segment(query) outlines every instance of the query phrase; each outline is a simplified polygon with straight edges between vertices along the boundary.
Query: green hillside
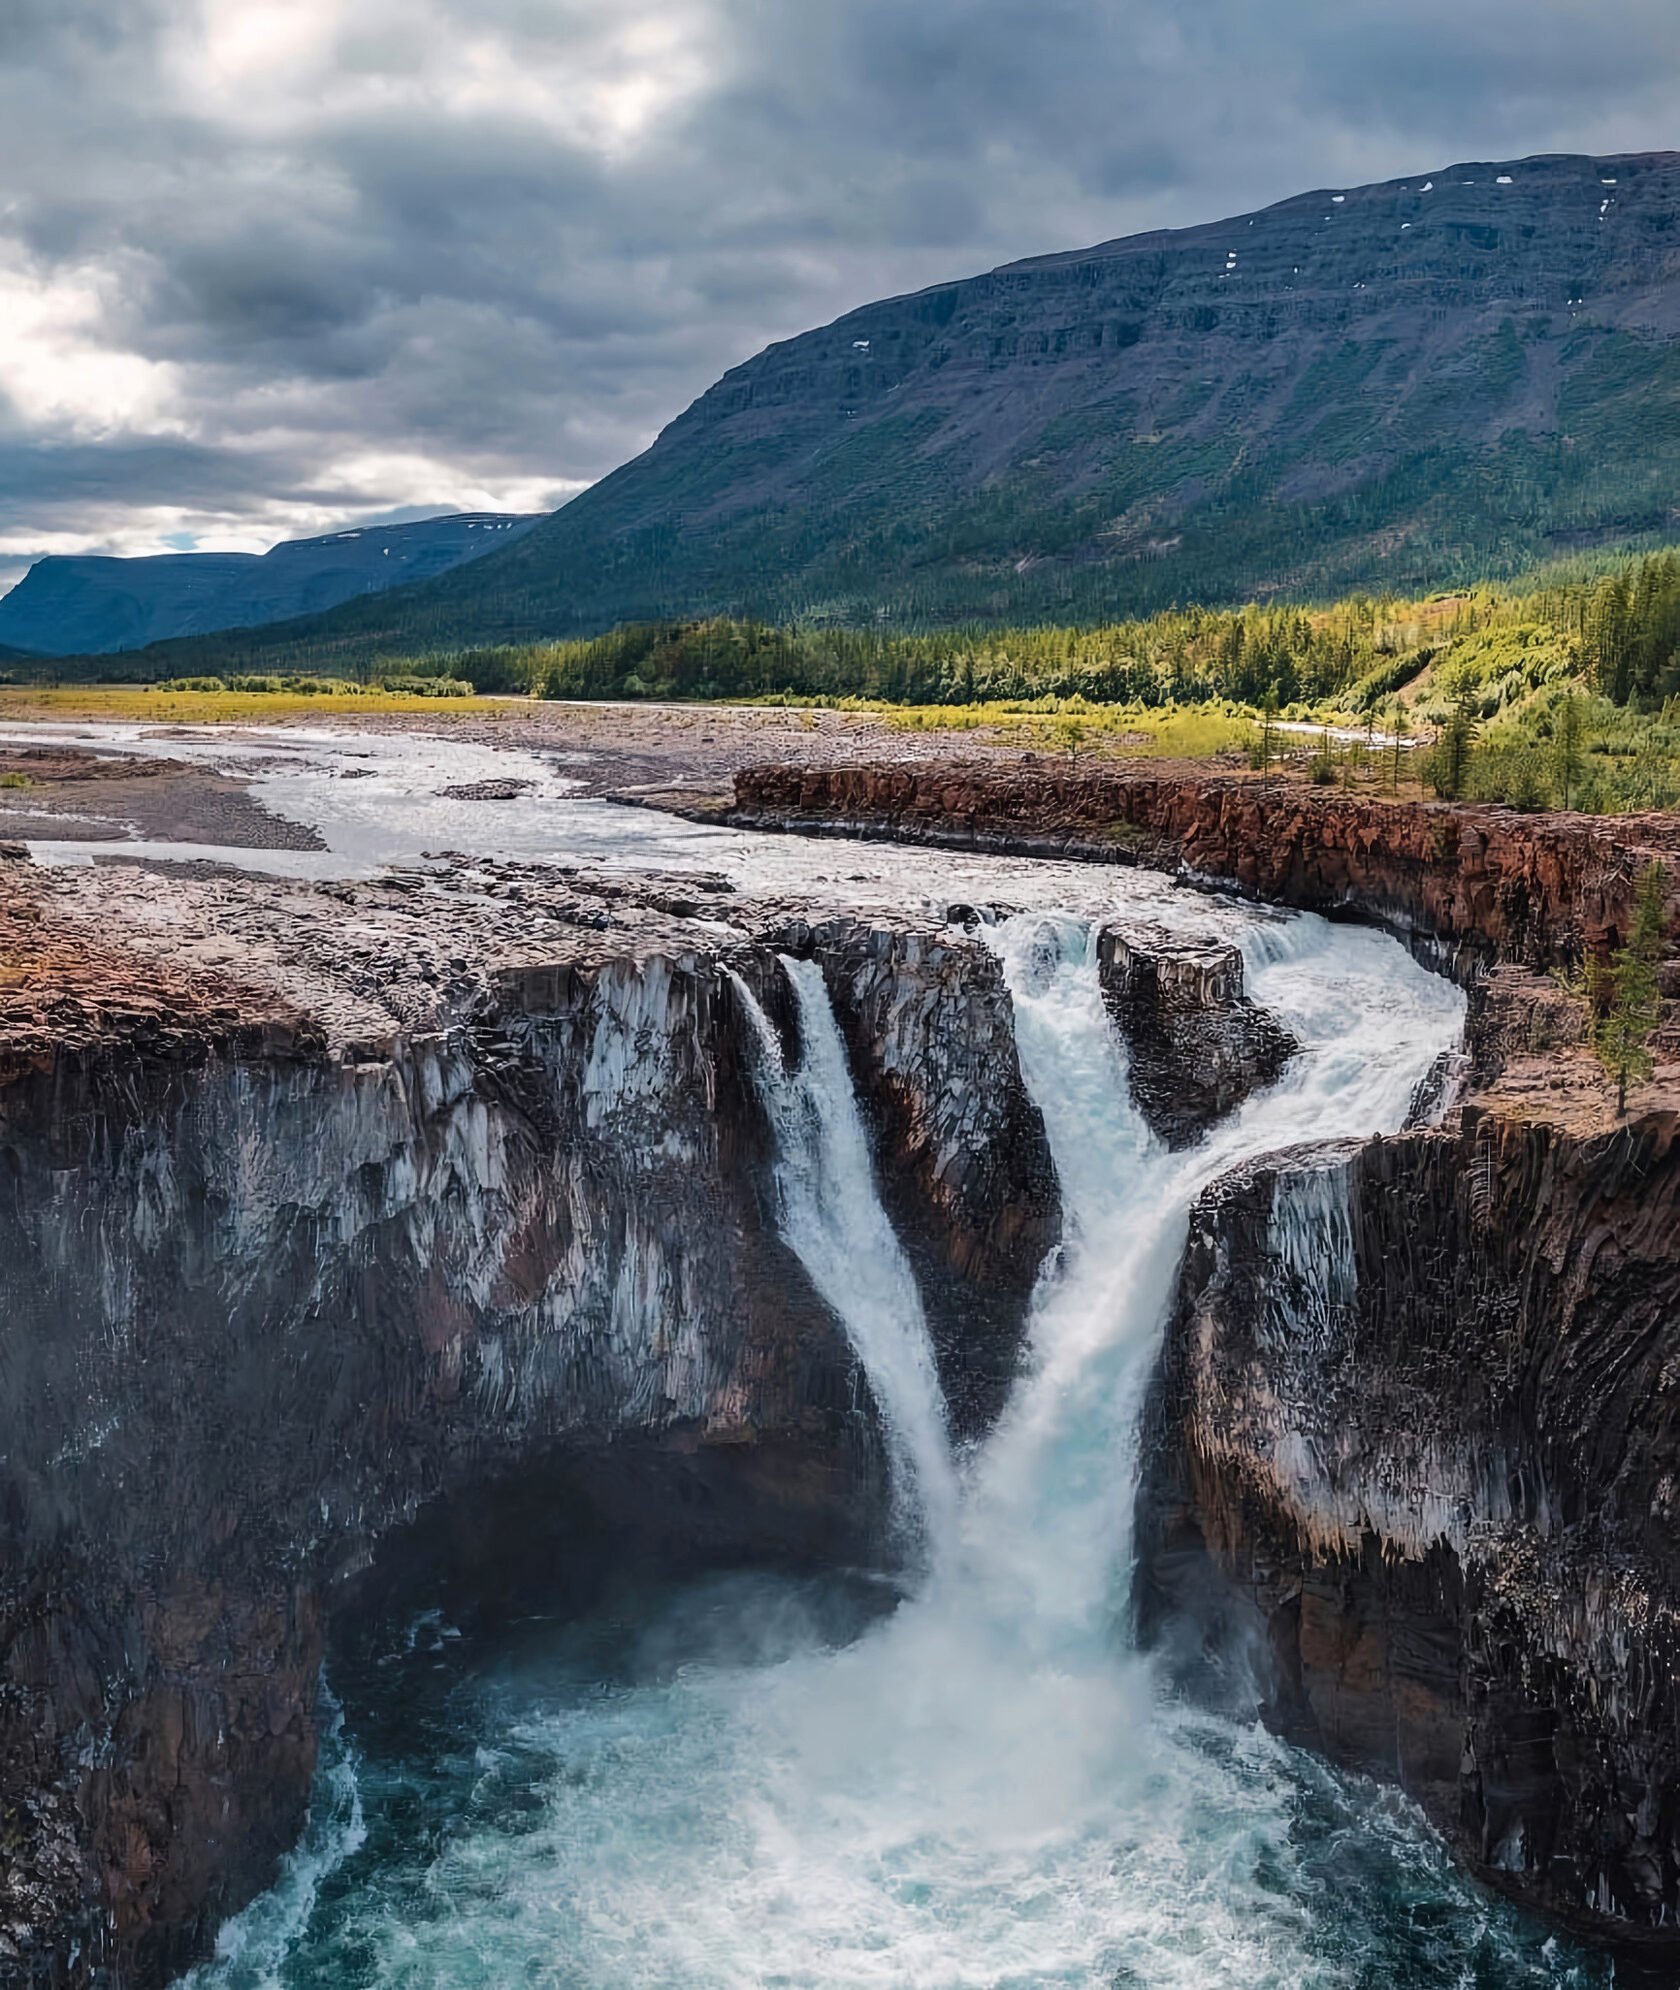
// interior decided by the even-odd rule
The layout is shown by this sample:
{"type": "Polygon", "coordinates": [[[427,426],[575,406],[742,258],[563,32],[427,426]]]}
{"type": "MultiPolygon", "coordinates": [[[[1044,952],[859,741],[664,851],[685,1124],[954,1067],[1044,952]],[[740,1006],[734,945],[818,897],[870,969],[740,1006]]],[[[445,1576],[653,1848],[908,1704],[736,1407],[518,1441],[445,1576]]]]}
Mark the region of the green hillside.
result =
{"type": "Polygon", "coordinates": [[[141,652],[139,670],[345,666],[380,654],[590,634],[631,620],[722,615],[814,626],[933,628],[983,621],[1082,624],[1196,602],[1324,599],[1352,589],[1422,591],[1505,575],[1579,548],[1646,545],[1673,535],[1680,509],[1680,155],[1463,165],[1407,181],[1303,195],[1252,216],[1046,258],[866,309],[766,351],[723,377],[642,454],[506,549],[441,578],[296,623],[141,652]]]}

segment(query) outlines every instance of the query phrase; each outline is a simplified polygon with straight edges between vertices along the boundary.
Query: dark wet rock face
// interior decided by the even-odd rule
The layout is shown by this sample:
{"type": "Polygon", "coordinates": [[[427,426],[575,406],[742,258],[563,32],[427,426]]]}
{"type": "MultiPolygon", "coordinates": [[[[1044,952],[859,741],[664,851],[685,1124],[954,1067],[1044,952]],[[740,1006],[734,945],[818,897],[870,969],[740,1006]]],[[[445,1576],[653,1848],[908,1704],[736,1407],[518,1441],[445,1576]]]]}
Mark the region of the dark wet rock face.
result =
{"type": "MultiPolygon", "coordinates": [[[[101,1909],[79,1933],[101,1960],[155,1981],[197,1955],[217,1920],[267,1883],[299,1825],[313,1767],[315,1682],[326,1590],[424,1499],[555,1452],[653,1450],[645,1495],[621,1465],[609,1477],[642,1526],[661,1520],[633,1503],[665,1494],[701,1538],[721,1480],[752,1477],[763,1546],[855,1551],[876,1499],[849,1349],[762,1215],[754,1188],[762,1134],[736,1054],[732,988],[717,965],[655,954],[510,974],[497,1005],[432,1038],[350,1046],[345,1061],[224,1058],[212,1048],[137,1113],[120,1066],[10,1091],[6,1137],[12,1189],[0,1216],[6,1311],[8,1543],[22,1576],[0,1615],[11,1692],[4,1732],[81,1818],[82,1879],[101,1909]]],[[[36,1938],[62,1944],[65,1923],[41,1916],[36,1938]]]]}
{"type": "Polygon", "coordinates": [[[1012,1007],[998,958],[982,941],[959,926],[845,916],[815,922],[797,920],[771,937],[778,948],[819,962],[841,1025],[859,1092],[872,1122],[883,1200],[918,1277],[955,1437],[982,1435],[1000,1410],[1015,1374],[1032,1290],[1045,1256],[1060,1236],[1060,1204],[1043,1120],[1026,1092],[1016,1047],[1012,1007]]]}
{"type": "Polygon", "coordinates": [[[1244,995],[1243,957],[1235,946],[1172,935],[1159,927],[1138,922],[1109,923],[1099,932],[1097,948],[1099,975],[1105,1000],[1128,1049],[1128,1074],[1132,1098],[1152,1130],[1172,1149],[1188,1147],[1255,1090],[1274,1081],[1298,1046],[1288,1031],[1244,995]]]}
{"type": "Polygon", "coordinates": [[[1260,1657],[1274,1722],[1341,1761],[1399,1780],[1485,1877],[1561,1920],[1668,1969],[1680,1964],[1680,1554],[1680,1375],[1672,1329],[1680,1310],[1680,1152],[1668,1121],[1581,1137],[1550,1126],[1504,1122],[1468,1108],[1457,1128],[1262,1161],[1215,1184],[1198,1205],[1147,1431],[1150,1458],[1140,1502],[1140,1606],[1146,1632],[1182,1652],[1245,1630],[1260,1657]]]}
{"type": "MultiPolygon", "coordinates": [[[[111,870],[37,887],[22,866],[3,911],[25,965],[0,991],[0,1784],[0,1981],[160,1983],[204,1953],[218,1922],[269,1883],[301,1823],[315,1760],[317,1682],[325,1629],[384,1539],[490,1485],[555,1484],[636,1539],[690,1556],[877,1560],[888,1554],[883,1458],[866,1384],[843,1332],[776,1231],[739,974],[786,1036],[796,1030],[789,987],[758,929],[785,916],[749,906],[698,927],[660,908],[673,894],[492,865],[350,887],[111,870]]],[[[1002,1261],[1032,1268],[1056,1232],[1055,1191],[1007,1044],[1011,1012],[992,957],[964,937],[880,928],[817,937],[879,1140],[883,1189],[922,1264],[943,1276],[947,1325],[1002,1261]]],[[[952,1329],[944,1347],[954,1393],[980,1422],[1017,1357],[1027,1299],[1000,1275],[970,1375],[952,1329]]]]}

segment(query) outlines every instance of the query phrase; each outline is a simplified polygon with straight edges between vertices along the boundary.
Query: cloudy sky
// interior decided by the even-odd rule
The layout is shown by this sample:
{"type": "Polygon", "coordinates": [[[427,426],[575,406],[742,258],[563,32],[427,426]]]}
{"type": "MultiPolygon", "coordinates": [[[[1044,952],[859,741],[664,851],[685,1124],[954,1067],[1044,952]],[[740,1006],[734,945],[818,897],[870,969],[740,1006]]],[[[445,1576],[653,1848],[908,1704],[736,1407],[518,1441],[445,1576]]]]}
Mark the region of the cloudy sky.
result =
{"type": "Polygon", "coordinates": [[[861,302],[1027,255],[1240,211],[1296,191],[1538,151],[1643,149],[1680,145],[1680,45],[1673,0],[948,0],[0,0],[0,589],[42,552],[252,548],[360,518],[553,505],[632,454],[730,363],[861,302]]]}

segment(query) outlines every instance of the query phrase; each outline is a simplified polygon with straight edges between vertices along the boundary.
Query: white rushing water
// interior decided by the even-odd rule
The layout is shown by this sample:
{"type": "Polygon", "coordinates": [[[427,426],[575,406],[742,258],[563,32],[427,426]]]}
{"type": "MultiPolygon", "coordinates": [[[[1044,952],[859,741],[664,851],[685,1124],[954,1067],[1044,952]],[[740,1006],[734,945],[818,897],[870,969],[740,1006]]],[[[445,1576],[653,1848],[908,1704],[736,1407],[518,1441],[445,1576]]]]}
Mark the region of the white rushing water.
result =
{"type": "Polygon", "coordinates": [[[775,1178],[780,1232],[804,1265],[816,1289],[843,1324],[869,1378],[888,1445],[897,1522],[932,1557],[950,1538],[956,1517],[957,1493],[940,1390],[918,1286],[880,1201],[843,1044],[819,966],[786,957],[781,963],[797,999],[802,1058],[797,1070],[787,1071],[777,1033],[745,982],[733,976],[737,997],[753,1025],[758,1049],[754,1076],[776,1140],[775,1178]]]}
{"type": "MultiPolygon", "coordinates": [[[[1034,1301],[1029,1362],[997,1430],[954,1479],[916,1289],[877,1196],[838,1033],[816,969],[791,963],[803,1049],[794,1071],[760,1012],[760,1080],[778,1138],[779,1221],[867,1364],[899,1473],[931,1548],[918,1590],[889,1610],[846,1606],[843,1582],[720,1577],[612,1603],[523,1659],[489,1658],[477,1679],[452,1675],[425,1736],[370,1750],[359,1766],[369,1843],[322,1878],[285,1956],[242,1949],[238,1923],[204,1984],[602,1990],[1026,1990],[1026,1986],[1491,1986],[1609,1983],[1601,1966],[1569,1955],[1467,1883],[1404,1800],[1318,1766],[1245,1720],[1194,1712],[1175,1702],[1126,1632],[1137,1422],[1196,1192],[1233,1162],[1292,1143],[1398,1128],[1417,1082],[1462,1024],[1461,998],[1377,934],[1255,914],[1244,931],[1251,989],[1305,1045],[1282,1079],[1187,1155],[1161,1151],[1130,1105],[1123,1057],[1102,1009],[1087,918],[1025,914],[992,930],[1015,1004],[1022,1070],[1045,1121],[1062,1188],[1067,1236],[1034,1301]]],[[[1347,1276],[1342,1241],[1306,1196],[1290,1223],[1291,1270],[1311,1275],[1316,1229],[1331,1282],[1347,1276]]],[[[385,1691],[412,1695],[427,1676],[405,1672],[385,1691]]]]}

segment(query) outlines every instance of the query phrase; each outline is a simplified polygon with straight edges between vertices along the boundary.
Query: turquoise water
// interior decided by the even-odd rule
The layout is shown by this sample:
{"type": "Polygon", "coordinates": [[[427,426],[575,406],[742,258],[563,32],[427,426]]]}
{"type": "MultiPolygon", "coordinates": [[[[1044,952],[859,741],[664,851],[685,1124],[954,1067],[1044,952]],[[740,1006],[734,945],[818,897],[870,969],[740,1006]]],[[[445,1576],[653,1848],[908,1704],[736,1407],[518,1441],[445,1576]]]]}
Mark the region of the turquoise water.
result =
{"type": "MultiPolygon", "coordinates": [[[[1126,1635],[1137,1418],[1196,1192],[1232,1162],[1281,1146],[1400,1126],[1417,1082],[1462,1026],[1461,998],[1383,938],[1307,920],[1256,920],[1246,938],[1252,989],[1308,1046],[1280,1082],[1189,1155],[1165,1155],[1134,1113],[1096,980],[1088,919],[1021,916],[991,931],[1014,997],[1024,1075],[1043,1113],[1062,1187],[1069,1234],[1034,1303],[1030,1359],[998,1428],[972,1456],[950,1455],[936,1383],[830,1036],[808,1015],[804,1067],[763,1073],[778,1138],[783,1231],[823,1291],[870,1252],[881,1257],[835,1304],[896,1428],[887,1433],[920,1551],[901,1591],[865,1574],[672,1576],[627,1568],[571,1617],[459,1632],[437,1611],[410,1616],[334,1662],[342,1716],[324,1764],[310,1836],[280,1887],[230,1928],[194,1990],[462,1990],[512,1985],[571,1990],[1027,1990],[1027,1986],[1365,1987],[1609,1985],[1609,1965],[1575,1952],[1464,1879],[1406,1800],[1290,1749],[1245,1714],[1217,1716],[1183,1705],[1126,1635]]],[[[1334,1253],[1304,1204],[1291,1263],[1334,1253]]]]}
{"type": "MultiPolygon", "coordinates": [[[[850,1755],[856,1693],[902,1657],[874,1584],[747,1574],[627,1585],[580,1620],[456,1640],[434,1619],[339,1666],[359,1813],[357,1846],[316,1880],[307,1917],[202,1975],[225,1990],[528,1985],[550,1990],[717,1985],[1322,1985],[1447,1990],[1610,1984],[1608,1965],[1579,1955],[1463,1879],[1411,1807],[1394,1793],[1336,1773],[1249,1724],[1199,1716],[1115,1682],[1109,1706],[1090,1681],[1063,1683],[1089,1721],[1087,1773],[1068,1789],[1065,1764],[1045,1763],[1038,1805],[962,1818],[926,1814],[907,1778],[850,1755]],[[1138,1722],[1153,1735],[1137,1760],[1138,1722]]],[[[322,1842],[351,1823],[342,1753],[323,1775],[322,1842]]],[[[981,1792],[997,1765],[979,1759],[964,1782],[981,1792]]]]}

